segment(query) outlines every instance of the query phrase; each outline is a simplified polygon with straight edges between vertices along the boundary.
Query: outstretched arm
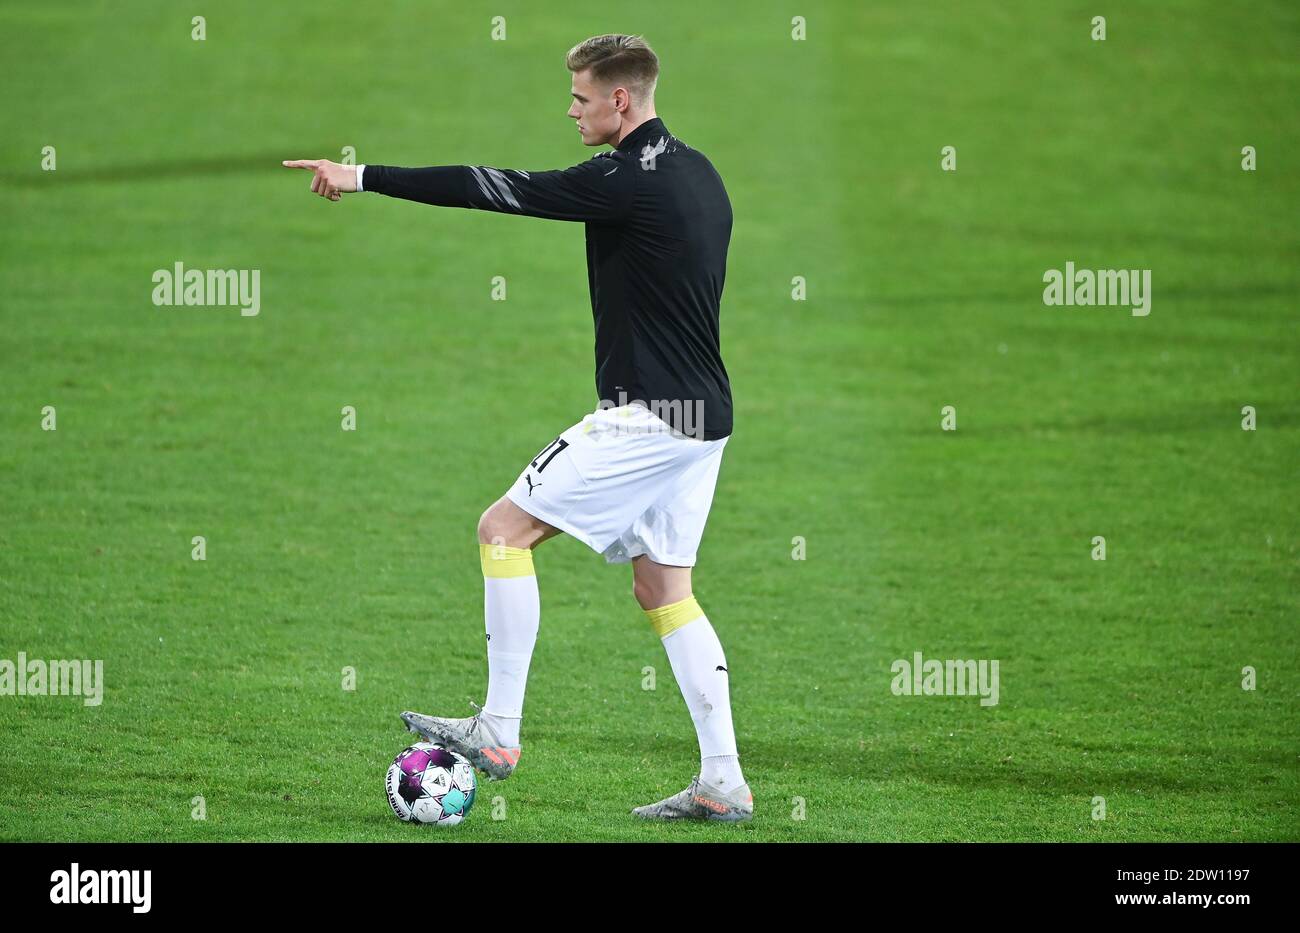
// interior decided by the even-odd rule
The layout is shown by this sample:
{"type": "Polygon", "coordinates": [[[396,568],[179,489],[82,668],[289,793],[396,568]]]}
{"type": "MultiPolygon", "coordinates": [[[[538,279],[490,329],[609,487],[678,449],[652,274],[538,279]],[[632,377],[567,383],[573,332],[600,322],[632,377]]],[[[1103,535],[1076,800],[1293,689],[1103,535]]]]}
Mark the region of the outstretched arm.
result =
{"type": "Polygon", "coordinates": [[[364,190],[432,205],[487,210],[568,221],[614,222],[622,219],[630,209],[634,180],[631,167],[618,152],[561,170],[530,172],[500,169],[484,166],[439,166],[423,168],[405,168],[379,165],[345,166],[324,160],[285,161],[285,166],[313,170],[312,192],[336,201],[342,193],[364,190]]]}

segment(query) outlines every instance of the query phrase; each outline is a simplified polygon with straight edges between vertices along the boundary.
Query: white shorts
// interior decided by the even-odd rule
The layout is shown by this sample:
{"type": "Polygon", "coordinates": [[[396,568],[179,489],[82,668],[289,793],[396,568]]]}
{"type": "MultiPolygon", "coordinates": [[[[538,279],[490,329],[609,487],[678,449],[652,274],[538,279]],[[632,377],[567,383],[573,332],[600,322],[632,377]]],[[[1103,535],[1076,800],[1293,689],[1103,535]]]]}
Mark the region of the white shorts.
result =
{"type": "Polygon", "coordinates": [[[708,441],[674,435],[666,423],[641,405],[601,409],[587,415],[544,448],[523,471],[505,495],[524,511],[585,543],[612,563],[627,562],[643,554],[659,564],[693,567],[710,508],[726,438],[708,441]]]}

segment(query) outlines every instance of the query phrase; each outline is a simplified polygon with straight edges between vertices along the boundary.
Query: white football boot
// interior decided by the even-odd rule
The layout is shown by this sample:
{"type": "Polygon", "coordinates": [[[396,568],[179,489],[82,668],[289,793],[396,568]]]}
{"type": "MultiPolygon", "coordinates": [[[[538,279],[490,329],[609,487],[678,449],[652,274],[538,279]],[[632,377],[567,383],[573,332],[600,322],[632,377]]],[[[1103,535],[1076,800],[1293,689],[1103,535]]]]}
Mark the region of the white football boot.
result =
{"type": "Polygon", "coordinates": [[[744,784],[728,792],[702,781],[697,774],[686,789],[661,801],[635,808],[630,812],[642,818],[653,820],[708,820],[732,822],[751,821],[753,816],[753,798],[748,783],[744,784]]]}
{"type": "Polygon", "coordinates": [[[401,712],[401,718],[409,731],[420,735],[430,742],[461,754],[475,767],[487,774],[489,780],[503,780],[509,777],[518,763],[521,750],[519,746],[508,746],[501,742],[492,728],[480,718],[482,707],[470,700],[471,705],[480,712],[468,718],[448,718],[434,717],[410,711],[401,712]]]}

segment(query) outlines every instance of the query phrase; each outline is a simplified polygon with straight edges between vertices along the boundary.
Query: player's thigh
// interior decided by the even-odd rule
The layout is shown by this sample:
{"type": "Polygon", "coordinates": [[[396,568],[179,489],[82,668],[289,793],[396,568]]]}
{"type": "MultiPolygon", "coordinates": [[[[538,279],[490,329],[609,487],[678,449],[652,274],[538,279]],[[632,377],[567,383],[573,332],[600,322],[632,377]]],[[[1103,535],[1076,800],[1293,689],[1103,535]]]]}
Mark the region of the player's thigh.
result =
{"type": "MultiPolygon", "coordinates": [[[[605,556],[612,563],[643,555],[656,565],[683,568],[694,567],[711,506],[722,454],[727,439],[723,439],[693,453],[694,460],[667,484],[660,498],[642,513],[605,556]]],[[[702,443],[697,441],[687,441],[691,444],[702,443]]]]}
{"type": "Polygon", "coordinates": [[[692,567],[674,566],[658,563],[643,554],[633,559],[633,591],[638,603],[646,610],[658,608],[684,600],[692,595],[692,567]]]}
{"type": "Polygon", "coordinates": [[[560,533],[560,530],[546,523],[525,511],[507,498],[503,496],[484,512],[478,524],[478,539],[481,544],[493,544],[519,548],[531,548],[560,533]]]}
{"type": "Polygon", "coordinates": [[[651,421],[656,416],[636,406],[596,411],[558,436],[527,465],[505,496],[523,511],[585,543],[599,554],[605,552],[663,493],[682,467],[683,447],[664,430],[655,430],[651,421]]]}

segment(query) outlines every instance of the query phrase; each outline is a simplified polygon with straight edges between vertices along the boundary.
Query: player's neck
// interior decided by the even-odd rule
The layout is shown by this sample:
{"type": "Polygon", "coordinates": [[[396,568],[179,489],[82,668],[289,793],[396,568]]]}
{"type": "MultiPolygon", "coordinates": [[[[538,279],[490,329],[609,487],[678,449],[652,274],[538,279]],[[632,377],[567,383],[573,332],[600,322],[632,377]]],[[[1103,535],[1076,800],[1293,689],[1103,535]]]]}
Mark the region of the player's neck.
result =
{"type": "Polygon", "coordinates": [[[626,120],[617,137],[611,141],[611,145],[615,147],[619,146],[627,136],[631,135],[635,130],[648,121],[658,117],[652,106],[647,112],[639,116],[639,118],[626,120]]]}

